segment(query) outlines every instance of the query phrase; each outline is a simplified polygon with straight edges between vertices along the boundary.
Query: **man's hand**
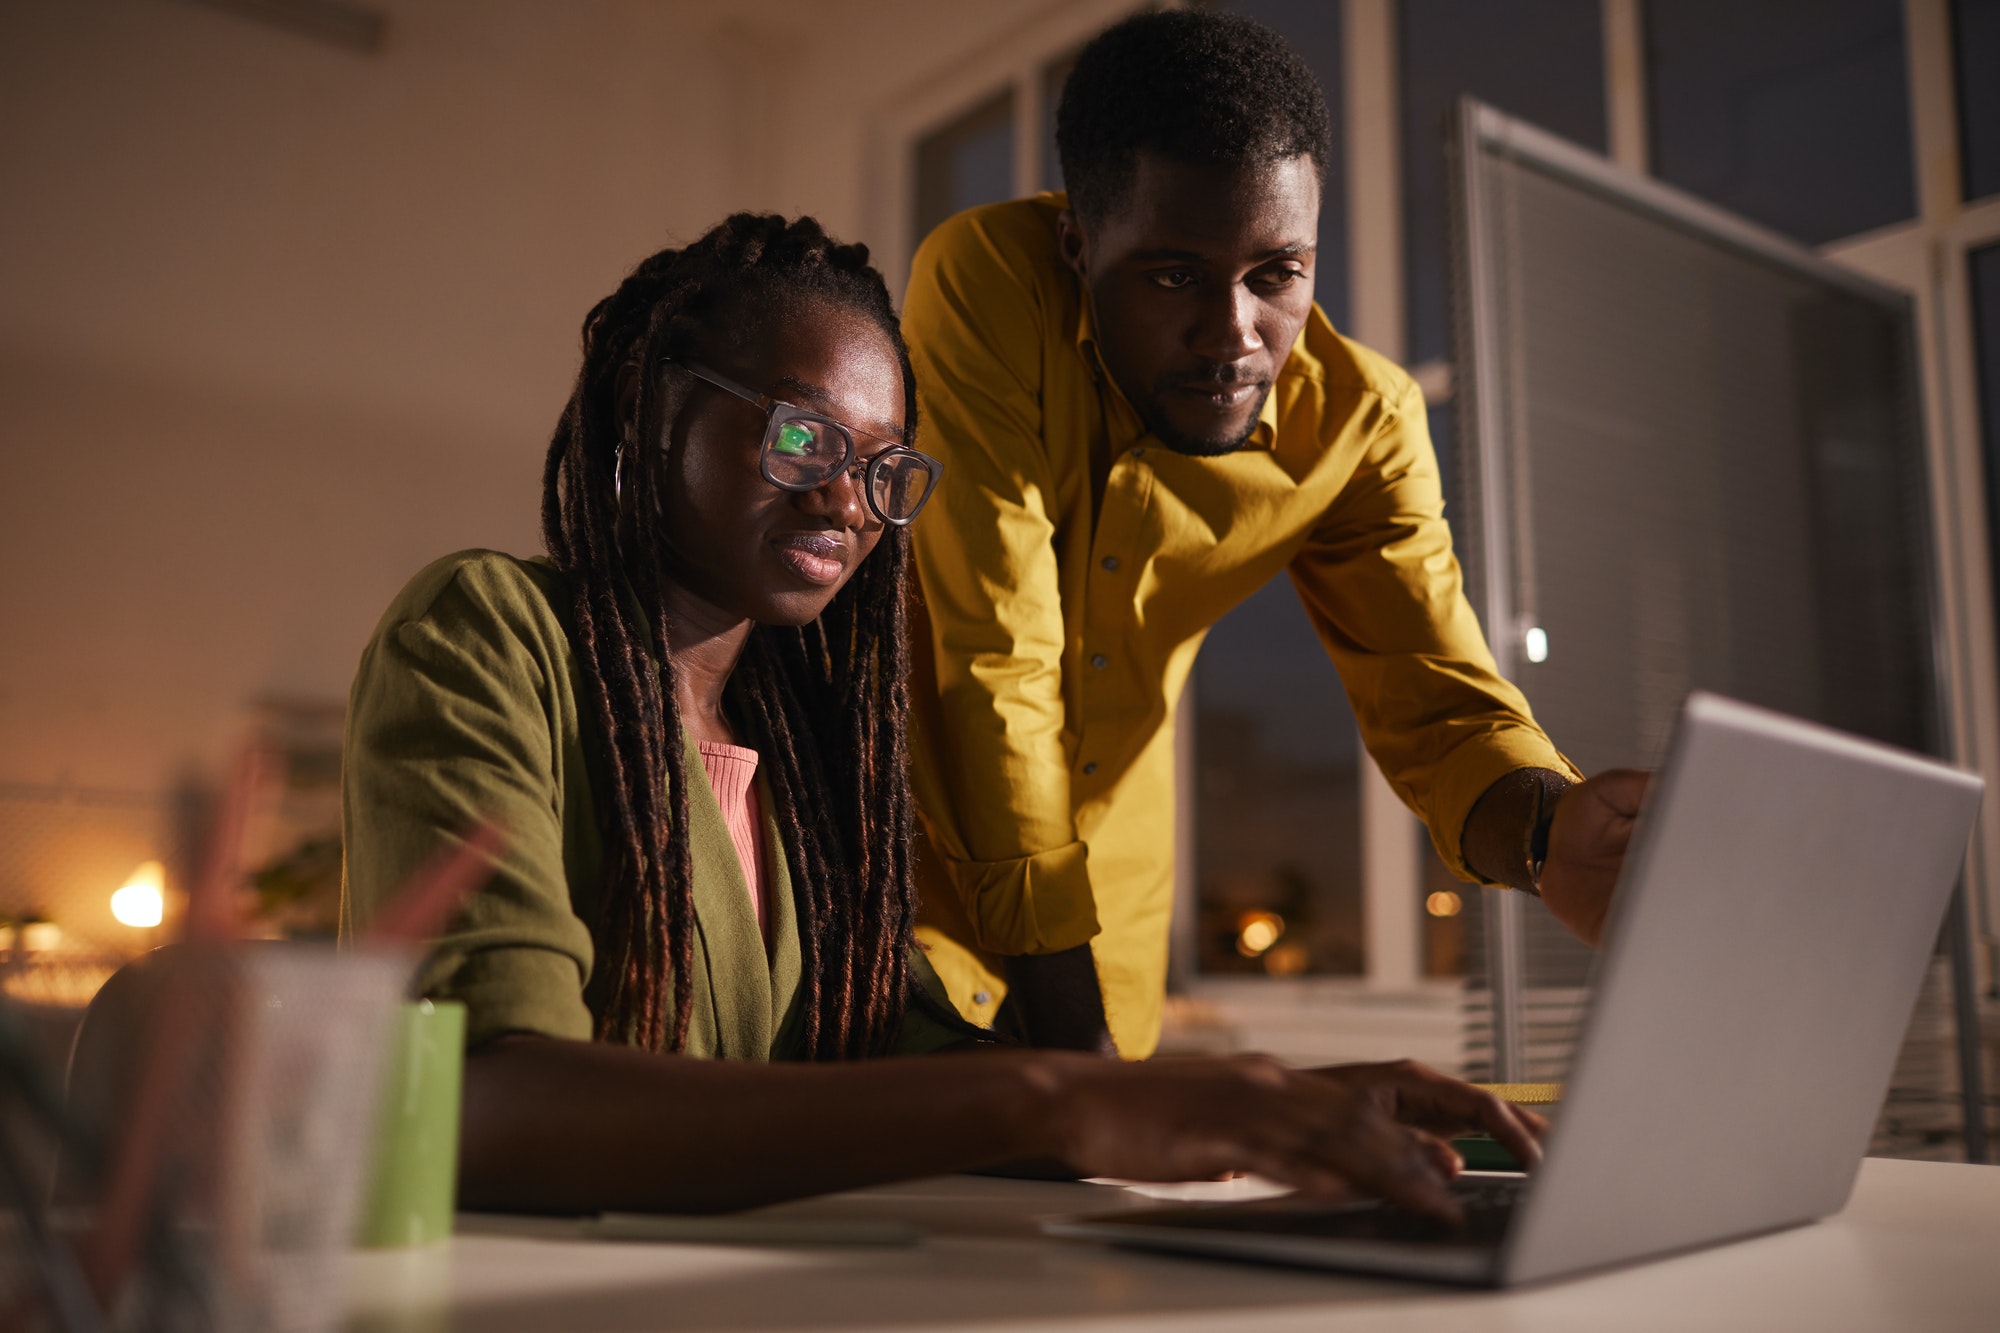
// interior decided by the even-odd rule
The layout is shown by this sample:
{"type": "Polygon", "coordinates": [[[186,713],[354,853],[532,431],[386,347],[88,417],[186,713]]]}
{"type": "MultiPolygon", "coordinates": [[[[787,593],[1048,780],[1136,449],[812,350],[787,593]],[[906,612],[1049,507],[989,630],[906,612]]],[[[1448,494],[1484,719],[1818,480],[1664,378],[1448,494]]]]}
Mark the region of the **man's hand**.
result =
{"type": "Polygon", "coordinates": [[[1538,889],[1549,911],[1585,943],[1595,947],[1601,938],[1610,900],[1650,776],[1639,770],[1609,770],[1585,782],[1571,785],[1560,774],[1533,768],[1516,770],[1492,784],[1474,805],[1461,839],[1467,865],[1485,882],[1530,890],[1526,832],[1534,822],[1537,799],[1553,801],[1549,838],[1538,889]]]}
{"type": "Polygon", "coordinates": [[[1090,946],[1086,944],[1053,954],[1013,956],[1004,960],[1009,990],[1008,1001],[1029,1045],[1041,1048],[1075,1050],[1115,1057],[1119,1054],[1109,1032],[1101,991],[1090,946]]]}
{"type": "Polygon", "coordinates": [[[1599,945],[1612,894],[1651,775],[1634,769],[1609,770],[1566,790],[1557,799],[1540,886],[1541,895],[1550,912],[1588,945],[1599,945]]]}

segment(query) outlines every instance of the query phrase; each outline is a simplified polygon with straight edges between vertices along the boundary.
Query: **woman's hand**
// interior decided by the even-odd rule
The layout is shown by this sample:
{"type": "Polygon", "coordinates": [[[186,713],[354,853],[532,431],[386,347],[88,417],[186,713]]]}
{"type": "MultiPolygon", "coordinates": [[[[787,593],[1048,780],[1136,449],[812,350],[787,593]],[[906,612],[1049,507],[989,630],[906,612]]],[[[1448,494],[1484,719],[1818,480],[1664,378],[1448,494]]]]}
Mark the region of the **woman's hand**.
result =
{"type": "Polygon", "coordinates": [[[1299,1072],[1261,1055],[1222,1059],[1165,1059],[1123,1065],[1066,1059],[1048,1067],[1057,1080],[1053,1118],[1057,1155],[1082,1174],[1149,1180],[1195,1180],[1246,1169],[1311,1194],[1339,1197],[1358,1192],[1379,1196],[1410,1209],[1456,1222],[1462,1213],[1447,1186],[1463,1165],[1445,1139],[1468,1131],[1489,1133],[1526,1165],[1538,1161],[1545,1120],[1411,1061],[1299,1072]]]}

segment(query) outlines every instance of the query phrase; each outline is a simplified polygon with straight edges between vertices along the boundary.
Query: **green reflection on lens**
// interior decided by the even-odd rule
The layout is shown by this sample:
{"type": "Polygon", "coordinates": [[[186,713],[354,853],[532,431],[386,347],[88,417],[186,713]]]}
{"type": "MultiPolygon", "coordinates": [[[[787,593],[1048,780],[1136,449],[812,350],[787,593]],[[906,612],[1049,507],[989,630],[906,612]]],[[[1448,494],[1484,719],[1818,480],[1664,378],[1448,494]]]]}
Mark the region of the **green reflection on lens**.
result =
{"type": "Polygon", "coordinates": [[[806,426],[796,423],[788,423],[780,427],[774,446],[777,452],[793,456],[802,456],[810,451],[813,441],[812,432],[806,426]]]}

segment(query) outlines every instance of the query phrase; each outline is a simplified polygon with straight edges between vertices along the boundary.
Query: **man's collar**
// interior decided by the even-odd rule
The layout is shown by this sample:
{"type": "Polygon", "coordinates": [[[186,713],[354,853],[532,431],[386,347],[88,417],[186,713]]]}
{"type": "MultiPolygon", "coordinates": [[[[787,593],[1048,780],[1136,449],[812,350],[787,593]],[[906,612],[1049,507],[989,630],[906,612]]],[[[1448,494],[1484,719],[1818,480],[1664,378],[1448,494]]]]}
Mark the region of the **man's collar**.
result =
{"type": "Polygon", "coordinates": [[[1268,452],[1274,450],[1278,419],[1278,379],[1282,378],[1284,365],[1289,363],[1289,355],[1286,363],[1281,363],[1278,374],[1264,397],[1257,421],[1245,446],[1268,452]]]}
{"type": "MultiPolygon", "coordinates": [[[[1134,436],[1145,433],[1143,421],[1110,372],[1103,358],[1094,330],[1094,317],[1090,298],[1080,279],[1071,273],[1076,288],[1078,316],[1074,345],[1098,384],[1101,395],[1108,391],[1115,405],[1112,411],[1129,418],[1134,436]]],[[[1270,452],[1274,447],[1278,421],[1277,386],[1275,381],[1263,400],[1257,422],[1243,448],[1270,452]]],[[[1281,363],[1279,378],[1284,374],[1281,363]]]]}

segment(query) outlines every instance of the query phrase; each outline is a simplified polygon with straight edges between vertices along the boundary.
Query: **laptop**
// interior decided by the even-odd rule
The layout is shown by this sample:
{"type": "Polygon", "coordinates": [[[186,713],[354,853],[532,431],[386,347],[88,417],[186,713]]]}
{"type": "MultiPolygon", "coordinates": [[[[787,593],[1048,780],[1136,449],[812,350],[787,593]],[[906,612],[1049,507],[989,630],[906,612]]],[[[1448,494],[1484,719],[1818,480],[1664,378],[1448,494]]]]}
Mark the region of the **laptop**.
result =
{"type": "Polygon", "coordinates": [[[1513,1285],[1700,1247],[1819,1220],[1845,1206],[1882,1104],[1982,796],[1981,778],[1932,760],[1703,692],[1688,699],[1625,861],[1590,1007],[1543,1163],[1533,1175],[1465,1175],[1466,1225],[1456,1229],[1385,1204],[1331,1205],[1289,1197],[1046,1221],[1048,1234],[1167,1251],[1492,1286],[1513,1285]]]}

